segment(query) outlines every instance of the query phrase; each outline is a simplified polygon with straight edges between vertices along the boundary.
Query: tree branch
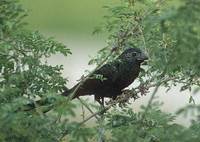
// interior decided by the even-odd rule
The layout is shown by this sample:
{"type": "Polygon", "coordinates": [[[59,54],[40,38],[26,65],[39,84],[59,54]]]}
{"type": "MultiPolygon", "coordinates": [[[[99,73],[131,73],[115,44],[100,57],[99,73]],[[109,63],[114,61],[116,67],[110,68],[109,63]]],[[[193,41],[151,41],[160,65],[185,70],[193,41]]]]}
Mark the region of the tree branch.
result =
{"type": "MultiPolygon", "coordinates": [[[[79,123],[81,125],[88,121],[89,120],[97,115],[98,115],[105,112],[110,109],[110,108],[118,103],[126,101],[126,100],[131,98],[134,96],[129,94],[127,95],[126,95],[123,97],[119,97],[115,100],[111,101],[109,105],[106,106],[101,110],[93,114],[87,118],[83,121],[79,123]]],[[[172,80],[177,79],[174,77],[170,78],[168,78],[158,83],[150,84],[144,88],[146,88],[146,90],[148,90],[153,87],[156,87],[157,89],[155,89],[151,98],[148,104],[148,106],[151,104],[154,97],[157,91],[157,90],[159,87],[160,86],[164,83],[165,83],[172,80]]],[[[140,87],[146,85],[146,83],[144,83],[140,85],[133,90],[138,90],[134,92],[135,94],[140,93],[140,87]]]]}

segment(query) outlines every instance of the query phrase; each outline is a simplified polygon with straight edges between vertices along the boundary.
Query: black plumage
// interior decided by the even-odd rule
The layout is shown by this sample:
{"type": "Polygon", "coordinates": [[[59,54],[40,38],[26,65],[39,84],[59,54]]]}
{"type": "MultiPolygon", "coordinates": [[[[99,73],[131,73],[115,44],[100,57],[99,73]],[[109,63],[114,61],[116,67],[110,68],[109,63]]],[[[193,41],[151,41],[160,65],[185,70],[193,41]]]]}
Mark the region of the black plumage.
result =
{"type": "Polygon", "coordinates": [[[100,99],[104,100],[104,97],[106,97],[114,99],[119,95],[121,94],[123,89],[130,85],[138,76],[141,69],[140,68],[141,63],[145,60],[147,60],[147,56],[138,48],[129,48],[124,51],[117,59],[104,65],[99,69],[94,72],[82,85],[79,85],[79,83],[69,90],[67,90],[61,95],[67,96],[74,91],[77,86],[79,86],[74,95],[73,98],[76,98],[80,96],[90,95],[94,95],[96,100],[100,103],[100,99]],[[103,76],[104,80],[97,79],[93,76],[98,75],[99,75],[103,76]]]}

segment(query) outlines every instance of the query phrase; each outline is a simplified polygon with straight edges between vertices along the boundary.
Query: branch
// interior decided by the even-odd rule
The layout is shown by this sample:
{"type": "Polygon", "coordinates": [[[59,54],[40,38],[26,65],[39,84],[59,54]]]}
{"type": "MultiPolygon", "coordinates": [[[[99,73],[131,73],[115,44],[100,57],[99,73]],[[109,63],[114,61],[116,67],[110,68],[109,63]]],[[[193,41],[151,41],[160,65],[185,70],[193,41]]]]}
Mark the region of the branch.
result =
{"type": "Polygon", "coordinates": [[[108,105],[110,106],[105,107],[101,110],[96,112],[97,113],[94,113],[90,116],[78,124],[81,125],[83,124],[92,118],[96,116],[105,112],[110,109],[113,105],[108,105]]]}
{"type": "MultiPolygon", "coordinates": [[[[87,118],[83,121],[79,123],[81,125],[88,121],[89,120],[97,115],[98,115],[105,112],[110,109],[110,108],[118,103],[124,102],[125,101],[133,97],[134,96],[129,94],[127,95],[123,96],[125,97],[120,97],[120,96],[115,100],[111,101],[110,104],[106,106],[101,110],[93,114],[87,118]]],[[[154,91],[156,90],[160,87],[159,86],[163,85],[162,84],[172,80],[176,79],[176,77],[171,77],[173,78],[169,78],[161,81],[157,83],[151,84],[150,84],[144,88],[146,88],[146,90],[148,90],[153,87],[154,87],[158,88],[154,90],[153,94],[154,94],[152,97],[156,96],[155,95],[155,93],[158,91],[154,91]]],[[[144,83],[140,85],[133,90],[138,90],[134,92],[135,94],[140,93],[140,88],[141,86],[145,86],[147,84],[145,83],[144,83]]],[[[153,99],[150,101],[149,102],[148,106],[149,105],[150,105],[153,99]]]]}
{"type": "Polygon", "coordinates": [[[160,87],[161,84],[158,84],[154,90],[150,98],[150,100],[149,100],[147,105],[145,109],[145,113],[143,114],[146,114],[148,112],[149,108],[151,105],[154,99],[159,87],[160,87]]]}
{"type": "MultiPolygon", "coordinates": [[[[91,114],[95,114],[94,113],[90,108],[81,98],[77,98],[89,111],[91,114]]],[[[94,117],[98,120],[100,119],[96,116],[94,117]]]]}

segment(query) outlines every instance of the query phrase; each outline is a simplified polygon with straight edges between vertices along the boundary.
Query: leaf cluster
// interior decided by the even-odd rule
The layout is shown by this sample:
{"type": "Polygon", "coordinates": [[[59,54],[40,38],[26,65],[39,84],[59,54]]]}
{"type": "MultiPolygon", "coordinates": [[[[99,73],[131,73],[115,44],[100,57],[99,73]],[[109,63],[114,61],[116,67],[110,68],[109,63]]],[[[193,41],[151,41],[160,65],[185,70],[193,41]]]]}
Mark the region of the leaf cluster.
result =
{"type": "Polygon", "coordinates": [[[60,120],[64,115],[69,116],[74,116],[74,110],[75,106],[71,103],[67,105],[63,103],[67,100],[58,95],[63,89],[67,80],[61,76],[61,71],[63,70],[63,66],[58,65],[54,66],[48,64],[47,59],[53,55],[57,54],[61,54],[64,56],[71,54],[70,50],[64,45],[56,41],[52,38],[47,38],[38,32],[33,32],[25,30],[23,27],[22,19],[26,14],[16,0],[3,0],[0,4],[0,31],[1,35],[0,40],[0,114],[0,141],[7,141],[12,142],[21,141],[28,142],[26,141],[35,142],[50,141],[54,142],[59,140],[68,127],[71,127],[76,124],[68,123],[68,118],[60,124],[60,120]],[[51,113],[47,114],[42,113],[44,108],[51,106],[56,106],[61,103],[62,105],[53,109],[51,113]],[[23,106],[27,104],[33,105],[37,108],[32,111],[24,111],[23,106]],[[44,98],[48,100],[48,104],[46,104],[42,107],[34,101],[40,99],[44,99],[44,98]]]}
{"type": "Polygon", "coordinates": [[[105,125],[107,132],[111,134],[107,137],[107,141],[118,142],[122,141],[123,142],[133,142],[131,141],[140,142],[166,142],[170,141],[179,142],[187,142],[191,141],[198,142],[200,137],[199,136],[200,132],[199,127],[200,126],[199,121],[194,121],[194,123],[188,128],[186,128],[181,125],[174,123],[175,117],[171,114],[165,113],[160,110],[160,105],[156,103],[154,103],[151,107],[147,114],[145,111],[145,107],[143,107],[143,108],[140,112],[136,113],[130,108],[129,107],[121,109],[118,108],[114,110],[107,114],[108,123],[105,125]]]}

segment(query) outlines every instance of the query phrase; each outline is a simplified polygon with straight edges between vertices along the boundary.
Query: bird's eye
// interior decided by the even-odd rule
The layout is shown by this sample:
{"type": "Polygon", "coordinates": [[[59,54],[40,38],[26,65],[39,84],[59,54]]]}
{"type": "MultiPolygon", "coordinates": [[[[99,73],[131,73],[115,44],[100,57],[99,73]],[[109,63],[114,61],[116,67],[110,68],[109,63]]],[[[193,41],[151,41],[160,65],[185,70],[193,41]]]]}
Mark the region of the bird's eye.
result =
{"type": "Polygon", "coordinates": [[[132,56],[136,56],[137,54],[138,53],[134,52],[133,51],[132,56]]]}

